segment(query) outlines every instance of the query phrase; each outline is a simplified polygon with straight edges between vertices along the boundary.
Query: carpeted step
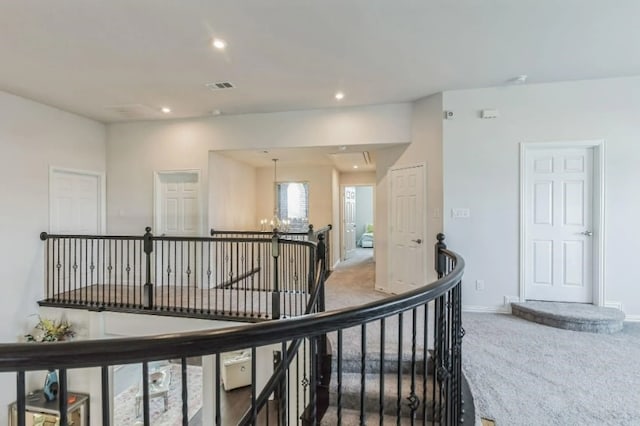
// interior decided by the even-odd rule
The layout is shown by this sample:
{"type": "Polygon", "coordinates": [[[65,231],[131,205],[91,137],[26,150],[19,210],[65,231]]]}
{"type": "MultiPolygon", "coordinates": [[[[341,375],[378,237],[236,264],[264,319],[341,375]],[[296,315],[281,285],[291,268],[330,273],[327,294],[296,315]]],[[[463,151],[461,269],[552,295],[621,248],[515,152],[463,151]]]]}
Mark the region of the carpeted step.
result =
{"type": "MultiPolygon", "coordinates": [[[[398,362],[398,354],[397,353],[386,353],[384,357],[384,362],[382,371],[385,373],[397,373],[400,369],[403,374],[411,374],[413,362],[410,354],[404,356],[399,369],[398,362]]],[[[352,354],[342,357],[342,371],[347,372],[360,373],[361,369],[361,359],[359,355],[355,356],[352,354]]],[[[381,359],[379,353],[366,354],[365,361],[365,372],[374,374],[381,372],[381,359]]],[[[415,368],[416,374],[422,375],[424,370],[423,353],[416,354],[415,368]]],[[[334,352],[332,359],[332,371],[336,372],[338,368],[337,354],[334,352]]],[[[429,373],[433,373],[433,360],[428,352],[427,369],[429,373]]]]}
{"type": "MultiPolygon", "coordinates": [[[[331,405],[325,414],[320,424],[323,426],[334,426],[340,424],[343,426],[360,426],[360,410],[345,409],[343,408],[341,412],[341,423],[338,422],[337,411],[337,407],[331,405]]],[[[380,420],[378,413],[365,412],[365,425],[380,425],[380,420]]],[[[422,419],[416,419],[413,423],[409,417],[400,417],[400,426],[409,426],[413,424],[422,424],[422,419]]],[[[383,418],[383,426],[395,426],[398,424],[396,416],[385,416],[383,418]]],[[[434,425],[429,420],[426,424],[429,426],[434,425]]]]}
{"type": "Polygon", "coordinates": [[[614,308],[605,308],[587,304],[531,301],[529,302],[511,304],[512,314],[527,320],[546,325],[567,330],[600,333],[617,333],[623,329],[625,316],[623,312],[614,308]]]}
{"type": "MultiPolygon", "coordinates": [[[[401,380],[400,415],[406,417],[411,415],[408,398],[411,394],[411,375],[399,375],[386,373],[384,377],[383,402],[383,413],[395,416],[397,412],[398,397],[397,399],[398,376],[401,380]]],[[[361,377],[360,373],[342,373],[342,408],[360,410],[361,377]]],[[[365,411],[377,413],[379,409],[380,389],[380,374],[365,374],[365,390],[364,399],[365,411]]],[[[423,384],[422,376],[416,375],[415,384],[415,391],[419,404],[416,414],[421,417],[423,406],[422,402],[423,384]]],[[[336,406],[338,401],[338,378],[334,372],[331,379],[329,406],[336,406]]],[[[427,376],[427,399],[433,394],[433,383],[432,376],[427,376]]],[[[430,400],[427,404],[427,412],[430,417],[432,405],[430,400]]]]}

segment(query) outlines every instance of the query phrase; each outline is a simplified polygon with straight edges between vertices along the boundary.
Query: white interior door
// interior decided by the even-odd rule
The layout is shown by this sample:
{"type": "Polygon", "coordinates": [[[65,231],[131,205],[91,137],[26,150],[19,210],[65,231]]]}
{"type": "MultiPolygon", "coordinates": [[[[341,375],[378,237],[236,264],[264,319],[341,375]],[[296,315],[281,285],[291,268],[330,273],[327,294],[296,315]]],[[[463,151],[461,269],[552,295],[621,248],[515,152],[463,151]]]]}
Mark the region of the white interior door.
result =
{"type": "Polygon", "coordinates": [[[344,207],[343,217],[344,223],[343,227],[344,235],[344,252],[345,250],[344,260],[348,259],[354,253],[356,246],[356,187],[344,187],[344,201],[343,205],[344,207]]]}
{"type": "Polygon", "coordinates": [[[592,303],[593,296],[593,148],[560,148],[540,150],[534,148],[528,152],[525,167],[525,195],[526,199],[524,220],[526,221],[524,274],[526,299],[533,300],[592,303]]]}
{"type": "MultiPolygon", "coordinates": [[[[156,173],[154,224],[154,234],[162,236],[200,236],[202,231],[202,218],[200,204],[199,171],[168,171],[156,173]]],[[[206,284],[195,280],[196,260],[203,257],[198,244],[181,241],[162,241],[154,246],[156,261],[156,271],[155,275],[156,283],[162,287],[169,286],[187,286],[191,287],[206,284]]]]}
{"type": "Polygon", "coordinates": [[[390,170],[390,199],[391,203],[390,222],[390,262],[389,267],[391,288],[395,293],[410,290],[425,284],[425,267],[424,230],[424,199],[424,166],[419,166],[390,170]]]}
{"type": "Polygon", "coordinates": [[[199,172],[161,172],[157,174],[156,188],[155,233],[159,235],[176,236],[200,236],[202,219],[200,209],[199,172]]]}
{"type": "Polygon", "coordinates": [[[102,187],[101,175],[96,173],[71,171],[60,169],[51,169],[50,174],[50,232],[56,234],[81,234],[96,235],[102,232],[102,187]]]}

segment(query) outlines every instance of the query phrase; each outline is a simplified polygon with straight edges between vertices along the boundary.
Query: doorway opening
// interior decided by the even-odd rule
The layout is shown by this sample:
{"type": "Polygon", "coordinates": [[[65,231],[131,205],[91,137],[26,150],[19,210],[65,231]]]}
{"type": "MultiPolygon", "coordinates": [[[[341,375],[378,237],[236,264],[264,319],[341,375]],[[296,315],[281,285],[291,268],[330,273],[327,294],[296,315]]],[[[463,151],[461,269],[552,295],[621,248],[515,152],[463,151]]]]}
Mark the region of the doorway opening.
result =
{"type": "Polygon", "coordinates": [[[373,185],[350,185],[342,187],[342,245],[341,261],[345,261],[358,259],[363,260],[374,257],[375,243],[374,203],[375,195],[375,189],[373,185]]]}
{"type": "Polygon", "coordinates": [[[588,303],[600,306],[605,304],[604,281],[604,141],[576,141],[578,142],[527,143],[521,145],[520,254],[520,301],[531,300],[588,303]]]}

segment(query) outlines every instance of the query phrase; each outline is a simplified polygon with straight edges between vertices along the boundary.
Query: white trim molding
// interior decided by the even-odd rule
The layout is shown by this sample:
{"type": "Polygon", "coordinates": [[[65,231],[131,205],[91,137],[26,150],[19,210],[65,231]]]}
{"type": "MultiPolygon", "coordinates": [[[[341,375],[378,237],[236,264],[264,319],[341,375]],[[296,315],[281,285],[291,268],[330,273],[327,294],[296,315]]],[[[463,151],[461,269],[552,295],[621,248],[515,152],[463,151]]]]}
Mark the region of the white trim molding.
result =
{"type": "Polygon", "coordinates": [[[594,258],[593,267],[593,305],[600,306],[605,306],[605,259],[605,181],[605,140],[578,140],[573,141],[529,142],[521,142],[520,147],[520,220],[519,277],[519,301],[524,302],[526,298],[525,279],[526,243],[526,214],[525,210],[526,202],[526,163],[528,153],[537,149],[586,148],[593,148],[593,189],[594,193],[593,204],[593,223],[594,239],[593,254],[594,258]]]}
{"type": "Polygon", "coordinates": [[[603,306],[609,308],[613,308],[623,311],[623,306],[621,302],[613,301],[606,301],[603,306]]]}
{"type": "Polygon", "coordinates": [[[625,317],[625,321],[632,322],[640,322],[640,315],[626,315],[625,317]]]}
{"type": "Polygon", "coordinates": [[[511,314],[510,306],[505,305],[501,306],[491,306],[469,305],[462,305],[462,312],[481,313],[490,313],[507,314],[511,314]]]}

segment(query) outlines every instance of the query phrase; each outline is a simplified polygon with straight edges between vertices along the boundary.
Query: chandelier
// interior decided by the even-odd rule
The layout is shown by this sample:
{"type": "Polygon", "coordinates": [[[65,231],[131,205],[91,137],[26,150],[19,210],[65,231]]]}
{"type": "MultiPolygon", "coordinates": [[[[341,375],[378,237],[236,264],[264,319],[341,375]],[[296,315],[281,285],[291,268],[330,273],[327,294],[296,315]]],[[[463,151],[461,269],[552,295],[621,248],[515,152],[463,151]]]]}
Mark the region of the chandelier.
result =
{"type": "Polygon", "coordinates": [[[282,220],[280,219],[279,210],[279,203],[277,185],[277,165],[278,159],[272,159],[274,166],[274,175],[273,179],[274,191],[274,204],[273,215],[270,219],[264,218],[260,220],[260,231],[265,232],[269,231],[273,232],[277,231],[282,232],[288,232],[290,223],[290,221],[286,219],[282,220]]]}

